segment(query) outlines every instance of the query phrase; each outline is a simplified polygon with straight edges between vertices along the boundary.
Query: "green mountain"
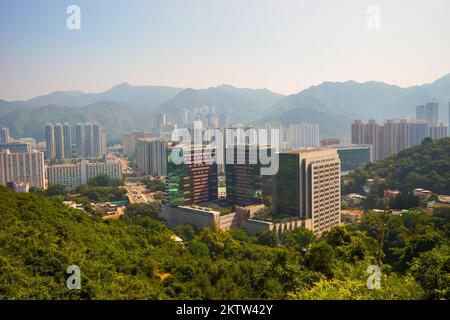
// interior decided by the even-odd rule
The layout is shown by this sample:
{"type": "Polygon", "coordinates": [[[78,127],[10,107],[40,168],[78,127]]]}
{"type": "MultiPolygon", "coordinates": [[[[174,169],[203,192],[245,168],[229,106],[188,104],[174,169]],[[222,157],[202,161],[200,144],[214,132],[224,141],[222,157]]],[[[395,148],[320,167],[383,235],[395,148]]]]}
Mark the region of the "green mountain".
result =
{"type": "Polygon", "coordinates": [[[284,96],[270,91],[266,89],[244,89],[238,88],[228,85],[220,85],[222,86],[213,87],[206,89],[193,89],[189,88],[182,91],[171,99],[161,104],[157,110],[168,114],[176,120],[181,121],[182,113],[182,109],[190,109],[203,106],[216,106],[218,112],[223,112],[227,114],[232,122],[251,122],[262,116],[276,103],[281,100],[284,96]]]}
{"type": "MultiPolygon", "coordinates": [[[[318,123],[320,127],[320,133],[321,137],[339,137],[344,141],[349,139],[349,128],[351,125],[351,119],[338,115],[330,115],[330,113],[323,112],[309,106],[313,104],[309,104],[304,105],[300,104],[301,105],[296,105],[280,107],[280,110],[273,114],[262,119],[261,122],[273,122],[280,123],[286,126],[291,124],[306,123],[318,123]]],[[[314,104],[316,106],[319,104],[314,104]]]]}
{"type": "Polygon", "coordinates": [[[374,81],[362,83],[353,81],[341,82],[325,82],[289,96],[284,96],[265,89],[246,89],[225,85],[203,89],[184,89],[160,86],[133,86],[125,83],[114,87],[104,92],[94,94],[75,91],[57,92],[24,101],[11,102],[0,100],[0,126],[10,127],[13,136],[33,136],[41,139],[43,134],[43,124],[51,121],[72,122],[86,119],[96,121],[104,126],[108,134],[108,140],[118,140],[122,132],[132,130],[151,130],[151,116],[158,112],[163,112],[180,123],[183,110],[204,106],[216,106],[218,112],[224,113],[231,123],[280,122],[287,125],[291,123],[310,122],[320,123],[321,136],[339,136],[345,141],[350,137],[350,121],[357,118],[364,119],[373,118],[379,120],[392,117],[415,117],[415,106],[434,100],[440,104],[440,120],[447,122],[448,106],[450,95],[450,74],[428,84],[405,88],[374,81]]]}
{"type": "Polygon", "coordinates": [[[150,130],[150,114],[145,112],[137,107],[133,107],[121,102],[111,101],[101,101],[82,107],[62,107],[54,105],[49,105],[37,108],[29,109],[22,108],[11,112],[0,118],[0,127],[8,127],[12,136],[17,137],[29,136],[34,137],[40,140],[44,140],[44,125],[50,122],[56,123],[57,122],[63,123],[67,122],[73,125],[78,122],[95,121],[99,123],[104,127],[109,141],[120,139],[121,133],[137,129],[144,130],[150,130]]]}
{"type": "Polygon", "coordinates": [[[421,188],[428,189],[435,193],[450,195],[450,138],[440,139],[434,142],[427,138],[422,144],[402,151],[395,155],[389,159],[378,161],[363,168],[359,168],[345,178],[344,193],[357,192],[362,192],[362,188],[367,178],[377,179],[389,177],[388,165],[390,160],[392,164],[391,176],[392,182],[391,188],[397,188],[403,192],[407,192],[411,191],[415,188],[421,188]]]}
{"type": "Polygon", "coordinates": [[[354,81],[340,82],[325,82],[317,86],[313,86],[298,93],[288,96],[272,107],[263,119],[266,121],[272,119],[280,119],[284,122],[289,122],[291,116],[301,119],[306,116],[297,114],[312,109],[325,115],[323,120],[318,122],[321,124],[322,135],[335,135],[347,138],[350,134],[350,120],[355,119],[368,119],[372,118],[380,121],[387,118],[404,117],[415,118],[415,110],[417,105],[424,104],[431,101],[437,101],[440,106],[440,121],[448,122],[448,105],[450,98],[450,73],[432,83],[405,88],[374,81],[359,83],[354,81]],[[343,121],[347,124],[340,129],[334,127],[330,119],[335,118],[334,123],[343,121]],[[287,110],[296,110],[290,112],[287,110]]]}
{"type": "Polygon", "coordinates": [[[52,104],[57,105],[71,107],[80,107],[102,101],[114,101],[124,103],[130,105],[149,111],[156,107],[160,104],[176,95],[183,89],[164,86],[135,86],[124,83],[115,86],[106,91],[98,93],[85,93],[78,91],[68,91],[54,92],[47,95],[39,96],[23,102],[22,103],[35,107],[52,104]]]}

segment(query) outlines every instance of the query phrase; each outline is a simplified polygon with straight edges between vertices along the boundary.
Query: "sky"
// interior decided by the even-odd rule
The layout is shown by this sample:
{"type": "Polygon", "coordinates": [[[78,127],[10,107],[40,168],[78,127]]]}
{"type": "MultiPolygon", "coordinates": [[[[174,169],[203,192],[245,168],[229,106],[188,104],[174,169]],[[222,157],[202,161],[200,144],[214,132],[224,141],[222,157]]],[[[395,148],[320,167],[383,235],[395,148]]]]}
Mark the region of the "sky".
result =
{"type": "Polygon", "coordinates": [[[134,85],[166,85],[180,87],[205,88],[225,83],[245,88],[265,88],[284,94],[292,94],[325,81],[380,81],[404,87],[432,82],[450,72],[450,1],[445,0],[255,0],[61,0],[0,0],[0,100],[23,100],[55,91],[78,90],[85,92],[99,92],[124,82],[134,85]],[[69,16],[66,11],[69,5],[78,5],[81,11],[81,29],[69,30],[65,24],[69,16]],[[379,15],[367,8],[374,5],[379,9],[379,15]]]}

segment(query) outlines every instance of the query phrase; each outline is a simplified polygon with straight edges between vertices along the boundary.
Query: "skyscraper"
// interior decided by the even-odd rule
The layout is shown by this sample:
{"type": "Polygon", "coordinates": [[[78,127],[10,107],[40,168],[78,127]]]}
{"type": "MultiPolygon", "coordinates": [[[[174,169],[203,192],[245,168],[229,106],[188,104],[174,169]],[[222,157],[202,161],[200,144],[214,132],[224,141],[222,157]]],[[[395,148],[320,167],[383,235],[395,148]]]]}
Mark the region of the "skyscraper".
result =
{"type": "Polygon", "coordinates": [[[289,127],[289,136],[288,141],[291,149],[317,147],[320,145],[319,130],[319,124],[301,123],[303,124],[291,124],[289,127]]]}
{"type": "Polygon", "coordinates": [[[55,152],[55,158],[58,159],[63,159],[64,157],[64,137],[63,126],[58,123],[54,125],[54,132],[55,152]]]}
{"type": "Polygon", "coordinates": [[[93,158],[94,156],[94,146],[93,129],[93,125],[90,123],[85,123],[84,128],[84,142],[85,148],[84,157],[89,158],[93,158]]]}
{"type": "Polygon", "coordinates": [[[10,143],[10,139],[9,130],[8,128],[3,128],[1,132],[0,139],[0,144],[5,144],[10,143]]]}
{"type": "Polygon", "coordinates": [[[82,123],[78,123],[75,130],[76,132],[76,152],[77,158],[84,158],[85,154],[85,145],[84,130],[84,126],[82,123]]]}
{"type": "Polygon", "coordinates": [[[45,131],[46,149],[46,158],[47,160],[51,160],[55,158],[55,143],[54,130],[54,126],[51,124],[47,124],[45,127],[45,131]]]}
{"type": "Polygon", "coordinates": [[[352,144],[368,144],[372,145],[372,159],[376,160],[383,159],[399,152],[404,149],[420,144],[423,140],[431,134],[429,130],[430,125],[428,121],[424,120],[412,120],[400,119],[402,120],[387,119],[383,125],[379,125],[373,120],[369,120],[369,123],[364,123],[360,120],[355,120],[352,124],[352,144]]]}
{"type": "Polygon", "coordinates": [[[101,151],[102,147],[101,148],[102,141],[101,132],[101,128],[99,124],[95,123],[92,128],[93,128],[93,157],[95,158],[99,158],[103,155],[101,155],[101,151]]]}
{"type": "Polygon", "coordinates": [[[311,230],[316,234],[320,234],[339,224],[340,224],[340,161],[336,150],[330,149],[305,149],[287,152],[281,152],[279,155],[279,170],[274,179],[274,214],[282,216],[290,215],[299,219],[311,219],[311,230]]]}
{"type": "Polygon", "coordinates": [[[64,158],[69,159],[73,158],[72,157],[72,135],[71,128],[70,124],[66,123],[63,125],[64,143],[64,158]]]}
{"type": "Polygon", "coordinates": [[[107,153],[107,145],[106,134],[103,132],[101,132],[100,147],[100,157],[104,157],[107,153]]]}
{"type": "Polygon", "coordinates": [[[416,145],[419,145],[425,138],[429,136],[429,124],[427,121],[423,120],[417,120],[415,121],[409,121],[408,126],[408,138],[407,136],[408,143],[407,148],[412,147],[416,145]]]}
{"type": "Polygon", "coordinates": [[[434,125],[438,123],[439,115],[438,117],[439,111],[439,107],[437,102],[431,102],[426,104],[425,113],[425,120],[434,125]]]}
{"type": "Polygon", "coordinates": [[[420,105],[416,107],[416,119],[419,120],[426,120],[425,116],[426,112],[425,113],[426,108],[425,105],[420,105]]]}
{"type": "Polygon", "coordinates": [[[137,162],[138,170],[148,175],[166,176],[167,172],[167,142],[163,140],[157,139],[138,139],[136,148],[138,157],[137,162]]]}

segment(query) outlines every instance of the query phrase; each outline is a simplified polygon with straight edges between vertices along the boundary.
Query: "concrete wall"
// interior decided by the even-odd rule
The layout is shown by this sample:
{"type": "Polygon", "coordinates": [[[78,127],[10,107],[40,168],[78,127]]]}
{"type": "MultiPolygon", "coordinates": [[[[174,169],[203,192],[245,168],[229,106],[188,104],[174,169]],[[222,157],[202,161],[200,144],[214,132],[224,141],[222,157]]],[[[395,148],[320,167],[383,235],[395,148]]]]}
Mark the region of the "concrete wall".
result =
{"type": "Polygon", "coordinates": [[[269,230],[273,230],[273,223],[259,220],[248,219],[243,222],[243,229],[251,236],[256,235],[261,232],[269,230]]]}
{"type": "Polygon", "coordinates": [[[220,224],[220,213],[213,211],[209,212],[205,212],[193,210],[187,210],[180,208],[174,208],[166,205],[162,205],[160,216],[161,218],[165,219],[167,223],[170,228],[174,228],[180,225],[190,224],[199,229],[206,227],[212,228],[215,223],[218,227],[220,224]]]}
{"type": "Polygon", "coordinates": [[[302,219],[296,220],[279,222],[275,223],[252,219],[248,219],[243,222],[243,227],[247,233],[251,236],[256,235],[261,232],[270,230],[275,232],[280,235],[288,230],[293,230],[300,227],[304,227],[311,230],[312,226],[311,219],[301,220],[302,219]]]}

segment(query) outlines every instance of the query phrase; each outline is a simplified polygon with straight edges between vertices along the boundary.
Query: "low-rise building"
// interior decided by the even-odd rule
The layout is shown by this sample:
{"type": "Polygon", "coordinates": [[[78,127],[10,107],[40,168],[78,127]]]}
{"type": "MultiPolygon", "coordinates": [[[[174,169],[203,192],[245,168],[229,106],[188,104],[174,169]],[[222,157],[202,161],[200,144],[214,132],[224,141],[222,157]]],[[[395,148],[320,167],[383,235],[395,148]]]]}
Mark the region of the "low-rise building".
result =
{"type": "Polygon", "coordinates": [[[432,193],[430,190],[426,190],[421,188],[417,188],[413,190],[413,195],[417,197],[422,201],[426,201],[431,197],[432,193]]]}

